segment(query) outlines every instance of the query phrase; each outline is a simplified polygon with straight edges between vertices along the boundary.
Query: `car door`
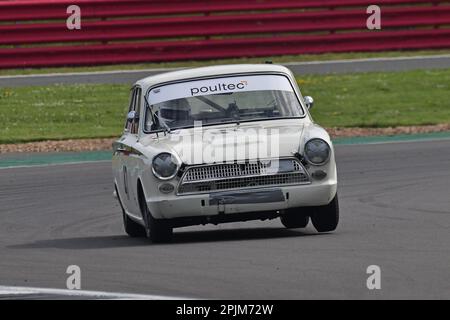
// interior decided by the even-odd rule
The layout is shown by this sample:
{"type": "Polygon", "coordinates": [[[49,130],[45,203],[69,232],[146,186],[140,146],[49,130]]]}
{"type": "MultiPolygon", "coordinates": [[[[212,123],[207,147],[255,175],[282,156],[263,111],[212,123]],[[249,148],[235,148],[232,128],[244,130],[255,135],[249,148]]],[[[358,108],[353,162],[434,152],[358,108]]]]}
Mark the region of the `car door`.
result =
{"type": "Polygon", "coordinates": [[[116,171],[118,172],[116,179],[118,180],[118,191],[122,204],[127,212],[137,218],[140,218],[140,213],[136,204],[135,181],[134,171],[136,171],[134,158],[133,154],[134,146],[137,140],[137,135],[139,127],[139,117],[129,117],[133,114],[138,114],[139,108],[139,104],[141,88],[136,86],[132,88],[130,95],[130,101],[124,131],[122,136],[115,144],[115,152],[118,162],[116,171]]]}
{"type": "Polygon", "coordinates": [[[139,218],[143,217],[141,215],[138,198],[137,184],[139,169],[142,164],[141,159],[141,155],[135,147],[139,140],[140,110],[141,112],[142,89],[138,86],[134,87],[133,110],[136,115],[133,120],[129,121],[129,125],[126,142],[127,140],[128,151],[124,157],[124,163],[126,168],[128,181],[129,209],[131,214],[139,218]]]}

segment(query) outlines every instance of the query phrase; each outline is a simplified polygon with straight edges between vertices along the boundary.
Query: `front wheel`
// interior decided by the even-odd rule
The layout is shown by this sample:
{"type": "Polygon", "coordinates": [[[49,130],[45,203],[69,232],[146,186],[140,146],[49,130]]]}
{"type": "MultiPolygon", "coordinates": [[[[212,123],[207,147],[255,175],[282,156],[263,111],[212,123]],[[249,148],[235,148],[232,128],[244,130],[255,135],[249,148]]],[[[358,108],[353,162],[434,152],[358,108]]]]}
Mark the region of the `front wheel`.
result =
{"type": "Polygon", "coordinates": [[[147,237],[154,243],[170,242],[172,238],[173,232],[173,228],[167,220],[161,219],[157,219],[153,218],[145,200],[145,197],[143,193],[142,188],[140,188],[139,193],[139,203],[142,214],[145,224],[145,229],[147,237]]]}
{"type": "Polygon", "coordinates": [[[285,227],[289,229],[298,228],[304,228],[308,225],[309,221],[309,216],[305,214],[301,211],[301,208],[295,208],[291,209],[288,209],[286,213],[282,214],[280,218],[281,222],[285,227]]]}
{"type": "Polygon", "coordinates": [[[130,237],[145,237],[146,235],[144,227],[134,221],[127,215],[123,206],[116,186],[115,185],[115,190],[120,207],[121,207],[123,219],[123,223],[125,231],[130,237]]]}
{"type": "Polygon", "coordinates": [[[337,193],[332,201],[328,205],[315,207],[312,216],[311,214],[311,219],[314,226],[318,232],[328,232],[333,231],[336,229],[339,222],[339,206],[337,193]]]}

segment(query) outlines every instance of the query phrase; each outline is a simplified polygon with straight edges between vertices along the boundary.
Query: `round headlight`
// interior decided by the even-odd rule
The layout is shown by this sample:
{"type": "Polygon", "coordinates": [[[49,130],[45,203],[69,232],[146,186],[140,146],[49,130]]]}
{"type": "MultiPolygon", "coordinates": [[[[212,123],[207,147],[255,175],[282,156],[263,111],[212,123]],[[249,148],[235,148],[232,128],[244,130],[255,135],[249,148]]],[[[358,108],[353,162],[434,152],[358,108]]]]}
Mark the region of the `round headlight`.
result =
{"type": "Polygon", "coordinates": [[[177,159],[172,154],[168,153],[161,153],[153,158],[152,165],[152,170],[154,175],[158,178],[162,180],[168,180],[173,178],[177,173],[179,167],[177,159]]]}
{"type": "Polygon", "coordinates": [[[307,161],[314,165],[321,165],[326,163],[330,159],[331,150],[328,144],[323,139],[315,138],[310,140],[305,144],[304,153],[305,157],[307,161]]]}

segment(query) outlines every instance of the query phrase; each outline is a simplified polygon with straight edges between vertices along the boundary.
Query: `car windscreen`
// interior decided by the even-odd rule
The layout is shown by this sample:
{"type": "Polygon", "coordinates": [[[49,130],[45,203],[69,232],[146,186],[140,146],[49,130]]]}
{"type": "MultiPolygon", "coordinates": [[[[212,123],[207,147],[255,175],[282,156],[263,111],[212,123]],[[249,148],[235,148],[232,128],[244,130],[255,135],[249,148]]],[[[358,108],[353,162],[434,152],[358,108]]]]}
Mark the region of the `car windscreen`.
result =
{"type": "Polygon", "coordinates": [[[250,121],[300,117],[304,116],[304,112],[289,80],[283,75],[250,75],[244,76],[227,77],[184,82],[166,85],[154,88],[148,93],[147,100],[150,105],[146,108],[145,131],[159,130],[169,127],[170,129],[191,127],[200,123],[204,125],[245,122],[250,121]]]}

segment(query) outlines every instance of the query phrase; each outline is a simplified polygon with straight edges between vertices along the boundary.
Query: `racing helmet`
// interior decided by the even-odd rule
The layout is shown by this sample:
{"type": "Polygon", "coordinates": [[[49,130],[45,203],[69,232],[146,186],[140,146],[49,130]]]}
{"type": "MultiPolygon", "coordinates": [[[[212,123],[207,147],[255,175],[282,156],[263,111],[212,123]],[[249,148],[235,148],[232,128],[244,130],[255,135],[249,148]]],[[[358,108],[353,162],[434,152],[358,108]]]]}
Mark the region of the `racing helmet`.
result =
{"type": "Polygon", "coordinates": [[[159,103],[159,117],[163,121],[170,126],[172,123],[185,120],[189,120],[191,115],[191,108],[186,98],[177,99],[163,102],[159,103]]]}

